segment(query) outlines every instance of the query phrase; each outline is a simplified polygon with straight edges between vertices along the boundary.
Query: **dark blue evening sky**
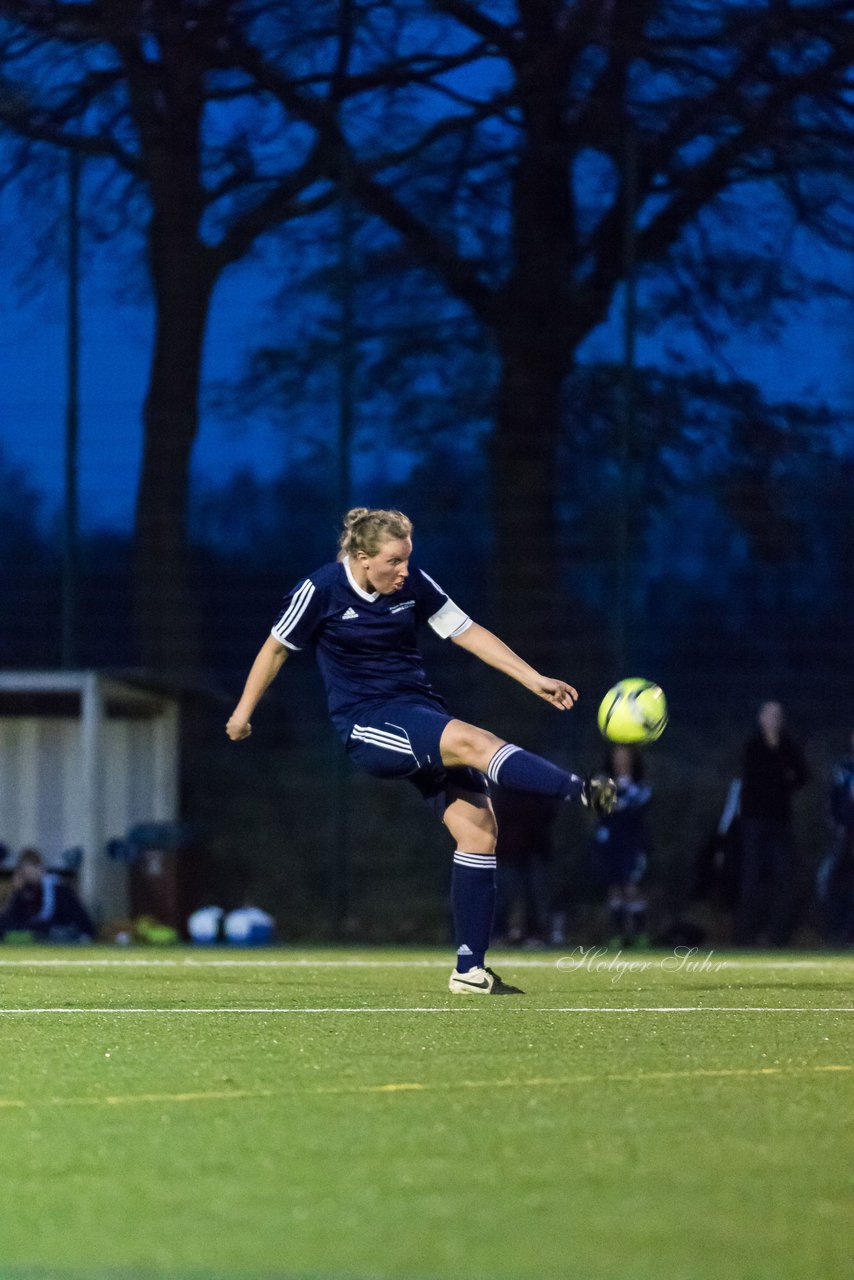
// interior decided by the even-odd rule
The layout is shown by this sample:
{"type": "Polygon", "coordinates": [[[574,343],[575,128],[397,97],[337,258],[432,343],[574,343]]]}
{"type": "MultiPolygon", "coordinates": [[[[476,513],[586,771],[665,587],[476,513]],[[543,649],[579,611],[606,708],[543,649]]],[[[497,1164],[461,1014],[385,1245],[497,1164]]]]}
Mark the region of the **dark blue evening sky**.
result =
{"type": "MultiPolygon", "coordinates": [[[[83,290],[80,471],[82,516],[85,525],[130,528],[140,459],[141,441],[140,417],[149,357],[151,310],[147,305],[117,300],[106,251],[84,268],[83,290]]],[[[47,517],[60,503],[63,469],[65,358],[64,280],[59,266],[45,269],[43,286],[33,298],[22,299],[14,278],[18,265],[9,239],[0,267],[0,443],[9,460],[23,467],[32,483],[44,494],[47,517]]],[[[854,400],[854,345],[844,305],[821,300],[800,308],[791,316],[780,339],[735,333],[726,354],[736,373],[756,380],[769,398],[849,406],[854,400]]],[[[205,355],[205,384],[232,377],[253,345],[276,341],[277,325],[265,302],[270,289],[269,262],[253,260],[241,265],[222,280],[214,297],[205,355]]],[[[235,470],[248,466],[264,476],[279,472],[286,452],[282,433],[258,415],[240,426],[223,420],[206,407],[194,458],[195,482],[204,486],[221,484],[235,470]]],[[[638,362],[655,363],[668,348],[683,352],[689,365],[708,365],[712,359],[701,343],[664,326],[659,333],[639,339],[638,362]]],[[[620,329],[618,313],[585,344],[584,359],[614,358],[619,353],[620,329]]],[[[840,271],[850,271],[849,264],[840,262],[840,271]]]]}

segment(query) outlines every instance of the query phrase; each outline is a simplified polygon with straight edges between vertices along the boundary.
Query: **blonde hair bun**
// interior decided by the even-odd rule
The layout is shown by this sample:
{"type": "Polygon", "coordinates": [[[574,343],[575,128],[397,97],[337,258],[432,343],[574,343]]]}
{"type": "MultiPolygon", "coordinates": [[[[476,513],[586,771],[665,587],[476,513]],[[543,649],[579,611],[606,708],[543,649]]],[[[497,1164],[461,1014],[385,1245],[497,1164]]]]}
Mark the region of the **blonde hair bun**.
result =
{"type": "Polygon", "coordinates": [[[339,561],[361,552],[371,557],[376,555],[384,542],[407,539],[412,533],[412,523],[406,515],[396,510],[371,509],[364,507],[357,507],[349,510],[344,517],[342,533],[339,540],[339,561]]]}

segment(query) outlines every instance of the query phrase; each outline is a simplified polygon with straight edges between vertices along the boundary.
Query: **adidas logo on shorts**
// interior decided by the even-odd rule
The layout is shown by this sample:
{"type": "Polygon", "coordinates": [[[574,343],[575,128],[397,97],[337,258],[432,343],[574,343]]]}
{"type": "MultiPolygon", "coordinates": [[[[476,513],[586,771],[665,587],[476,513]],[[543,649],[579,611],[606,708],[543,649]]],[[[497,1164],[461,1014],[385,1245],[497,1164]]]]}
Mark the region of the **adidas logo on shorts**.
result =
{"type": "Polygon", "coordinates": [[[342,615],[342,620],[349,620],[357,618],[359,616],[357,612],[350,606],[342,615]]]}

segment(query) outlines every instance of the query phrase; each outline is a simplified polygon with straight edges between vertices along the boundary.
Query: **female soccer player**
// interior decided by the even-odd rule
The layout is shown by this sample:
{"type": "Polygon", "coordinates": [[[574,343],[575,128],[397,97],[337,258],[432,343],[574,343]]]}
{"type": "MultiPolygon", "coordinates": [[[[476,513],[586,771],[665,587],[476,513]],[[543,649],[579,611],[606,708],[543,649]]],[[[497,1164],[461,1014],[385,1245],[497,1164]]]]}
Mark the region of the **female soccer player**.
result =
{"type": "Polygon", "coordinates": [[[281,613],[252,666],[239,701],[225,729],[234,742],[249,737],[254,709],[290,654],[310,644],[315,653],[325,686],[331,719],[355,765],[380,778],[405,778],[414,784],[456,841],[451,892],[458,956],[448,986],[456,994],[517,994],[519,990],[504,983],[485,963],[495,901],[496,825],[485,779],[519,790],[580,801],[596,812],[609,812],[615,801],[614,783],[603,777],[584,779],[451,715],[427,679],[416,640],[417,628],[426,623],[437,633],[506,674],[560,710],[572,708],[578,692],[564,681],[540,675],[490,632],[471,620],[424,571],[412,565],[412,523],[402,512],[356,508],[346,514],[337,560],[301,579],[285,599],[281,613]]]}

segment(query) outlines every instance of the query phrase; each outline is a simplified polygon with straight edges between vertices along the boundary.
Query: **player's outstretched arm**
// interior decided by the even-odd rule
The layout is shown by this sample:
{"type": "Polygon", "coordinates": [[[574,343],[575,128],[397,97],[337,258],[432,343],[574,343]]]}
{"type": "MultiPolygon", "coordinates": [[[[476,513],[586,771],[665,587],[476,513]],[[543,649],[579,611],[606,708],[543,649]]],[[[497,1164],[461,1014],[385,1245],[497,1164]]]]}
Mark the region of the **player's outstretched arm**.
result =
{"type": "Polygon", "coordinates": [[[532,692],[548,701],[560,710],[571,709],[578,697],[576,689],[562,680],[542,676],[491,632],[478,624],[474,623],[452,639],[455,644],[473,654],[486,663],[516,680],[532,692]]]}
{"type": "Polygon", "coordinates": [[[246,738],[251,734],[251,717],[259,701],[280,670],[290,651],[270,635],[265,642],[255,659],[249,673],[240,699],[226,726],[226,733],[231,740],[236,741],[246,738]]]}

